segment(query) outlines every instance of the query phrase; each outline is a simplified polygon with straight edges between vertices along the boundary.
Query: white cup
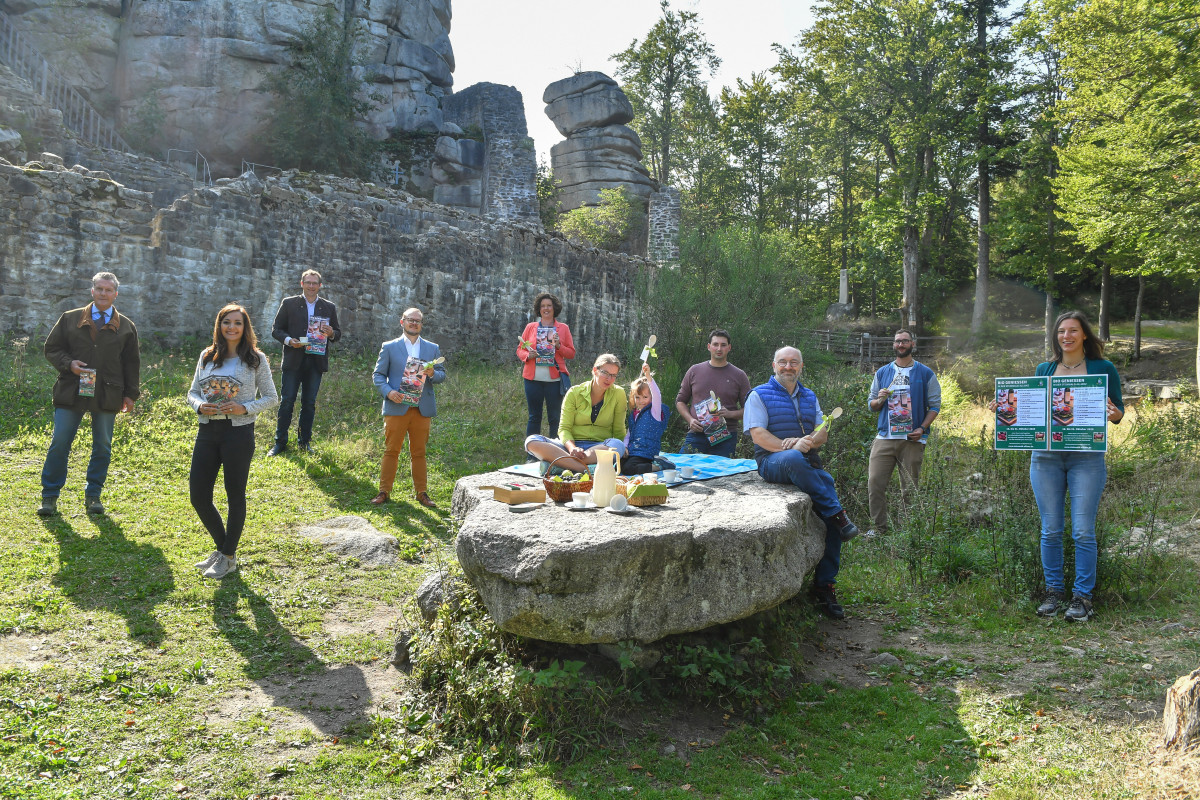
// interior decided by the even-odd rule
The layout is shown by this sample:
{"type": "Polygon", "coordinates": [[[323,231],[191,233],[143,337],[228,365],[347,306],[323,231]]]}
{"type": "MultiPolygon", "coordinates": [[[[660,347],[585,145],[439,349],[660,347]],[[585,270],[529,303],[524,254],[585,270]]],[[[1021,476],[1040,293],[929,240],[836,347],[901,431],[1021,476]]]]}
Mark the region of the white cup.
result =
{"type": "Polygon", "coordinates": [[[674,483],[678,478],[678,470],[674,469],[665,469],[663,475],[664,482],[669,483],[674,483]]]}
{"type": "Polygon", "coordinates": [[[684,479],[690,479],[694,477],[694,468],[690,466],[685,466],[679,469],[680,476],[684,479]]]}
{"type": "Polygon", "coordinates": [[[588,503],[590,499],[590,493],[584,492],[576,492],[572,494],[573,505],[577,507],[585,507],[588,503]]]}
{"type": "Polygon", "coordinates": [[[610,499],[609,508],[614,511],[621,512],[627,510],[629,504],[627,499],[624,495],[616,494],[610,499]]]}

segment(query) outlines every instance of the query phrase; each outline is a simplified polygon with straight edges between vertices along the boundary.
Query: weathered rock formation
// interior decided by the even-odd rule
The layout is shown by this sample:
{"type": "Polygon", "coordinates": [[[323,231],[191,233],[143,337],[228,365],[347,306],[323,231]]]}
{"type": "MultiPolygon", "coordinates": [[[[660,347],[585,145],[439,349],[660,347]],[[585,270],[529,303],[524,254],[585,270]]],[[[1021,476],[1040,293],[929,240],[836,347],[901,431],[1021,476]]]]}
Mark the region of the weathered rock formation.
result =
{"type": "Polygon", "coordinates": [[[518,515],[477,487],[507,481],[500,472],[462,478],[456,486],[451,510],[462,522],[455,549],[465,574],[480,593],[490,614],[502,629],[522,636],[567,643],[651,642],[668,635],[694,631],[743,618],[772,607],[795,595],[824,552],[825,526],[811,510],[811,498],[791,488],[765,483],[754,472],[716,481],[691,483],[672,490],[668,504],[642,508],[625,517],[598,511],[573,512],[553,504],[518,515]]]}
{"type": "Polygon", "coordinates": [[[616,82],[601,72],[583,72],[548,85],[543,95],[547,115],[567,139],[551,148],[552,171],[560,186],[560,204],[563,211],[599,203],[599,190],[625,187],[634,195],[644,200],[648,199],[653,188],[649,173],[641,163],[642,154],[640,137],[626,124],[633,119],[632,106],[616,82]]]}
{"type": "Polygon", "coordinates": [[[522,96],[516,88],[486,82],[473,85],[443,99],[443,113],[450,131],[436,142],[435,177],[438,182],[433,197],[436,202],[467,209],[480,214],[493,214],[496,218],[519,220],[537,227],[541,227],[536,186],[536,154],[533,140],[528,136],[522,96]],[[463,129],[470,129],[478,139],[463,136],[463,129]]]}
{"type": "Polygon", "coordinates": [[[118,123],[129,124],[151,103],[162,116],[158,139],[172,146],[203,151],[218,175],[237,174],[242,161],[267,161],[262,135],[274,98],[263,89],[266,76],[289,65],[286,45],[329,7],[361,33],[365,65],[357,69],[365,90],[381,97],[368,120],[371,133],[382,140],[391,130],[438,132],[442,119],[440,100],[451,88],[454,58],[449,36],[451,17],[450,0],[216,0],[97,0],[83,4],[70,0],[24,0],[6,5],[17,26],[72,84],[81,89],[99,109],[117,111],[118,123]]]}

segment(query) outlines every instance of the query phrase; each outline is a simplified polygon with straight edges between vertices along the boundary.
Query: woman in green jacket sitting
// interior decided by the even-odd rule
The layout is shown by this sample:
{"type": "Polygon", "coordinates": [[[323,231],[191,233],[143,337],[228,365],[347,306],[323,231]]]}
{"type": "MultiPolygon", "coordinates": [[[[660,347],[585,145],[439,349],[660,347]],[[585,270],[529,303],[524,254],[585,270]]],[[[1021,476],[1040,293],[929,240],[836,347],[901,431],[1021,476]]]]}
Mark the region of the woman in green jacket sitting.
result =
{"type": "Polygon", "coordinates": [[[582,472],[587,469],[587,465],[596,463],[595,449],[600,448],[616,450],[624,458],[625,452],[623,441],[626,431],[626,393],[617,382],[621,363],[614,354],[602,354],[594,362],[591,380],[571,387],[564,396],[562,402],[558,439],[551,439],[540,434],[529,435],[525,441],[525,449],[536,458],[567,470],[582,472]]]}

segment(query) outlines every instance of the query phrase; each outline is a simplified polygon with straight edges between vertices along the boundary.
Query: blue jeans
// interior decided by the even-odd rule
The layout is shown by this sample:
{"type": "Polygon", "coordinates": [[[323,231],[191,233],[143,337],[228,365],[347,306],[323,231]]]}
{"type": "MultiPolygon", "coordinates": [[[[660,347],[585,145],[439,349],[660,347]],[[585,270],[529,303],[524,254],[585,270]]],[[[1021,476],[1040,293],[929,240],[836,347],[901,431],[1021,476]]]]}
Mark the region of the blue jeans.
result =
{"type": "MultiPolygon", "coordinates": [[[[66,482],[70,451],[85,412],[66,408],[56,408],[54,412],[52,438],[42,473],[42,497],[47,498],[57,498],[66,482]]],[[[99,496],[105,483],[111,459],[112,442],[116,413],[92,412],[92,451],[86,475],[85,496],[99,496]]]]}
{"type": "Polygon", "coordinates": [[[732,435],[727,439],[716,444],[710,444],[704,434],[690,431],[686,435],[680,453],[696,453],[714,455],[728,458],[732,458],[737,442],[736,434],[732,435]]]}
{"type": "Polygon", "coordinates": [[[825,521],[826,532],[824,553],[814,572],[814,583],[821,586],[835,583],[840,566],[841,537],[830,519],[843,510],[836,494],[832,476],[824,470],[812,468],[804,454],[794,450],[768,454],[758,462],[758,471],[761,477],[768,482],[778,484],[790,483],[810,496],[815,511],[825,521]]]}
{"type": "Polygon", "coordinates": [[[1036,452],[1031,453],[1030,480],[1041,517],[1041,557],[1047,589],[1065,593],[1065,579],[1063,575],[1065,510],[1066,498],[1070,495],[1072,536],[1075,544],[1075,578],[1073,592],[1091,597],[1095,586],[1098,552],[1095,530],[1095,521],[1107,474],[1104,454],[1083,452],[1036,452]]]}
{"type": "Polygon", "coordinates": [[[275,443],[281,447],[286,445],[295,402],[299,394],[301,404],[298,425],[298,442],[304,444],[311,441],[312,429],[316,406],[316,400],[323,374],[316,369],[316,359],[306,355],[302,360],[299,368],[292,370],[282,370],[282,381],[281,399],[279,407],[275,443]]]}
{"type": "Polygon", "coordinates": [[[525,396],[527,401],[528,417],[526,435],[537,434],[541,432],[542,410],[544,404],[548,413],[549,433],[552,437],[557,435],[560,418],[562,395],[561,384],[558,379],[549,382],[524,379],[525,396]]]}

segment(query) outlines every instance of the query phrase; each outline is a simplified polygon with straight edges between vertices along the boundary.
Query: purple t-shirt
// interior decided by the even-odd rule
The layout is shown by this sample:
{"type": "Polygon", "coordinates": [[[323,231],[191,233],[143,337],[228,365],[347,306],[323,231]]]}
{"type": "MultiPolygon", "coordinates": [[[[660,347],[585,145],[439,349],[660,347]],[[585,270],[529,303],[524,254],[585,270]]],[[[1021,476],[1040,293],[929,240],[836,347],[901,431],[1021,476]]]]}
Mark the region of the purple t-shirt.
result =
{"type": "Polygon", "coordinates": [[[707,361],[691,366],[683,377],[676,401],[684,404],[690,409],[697,403],[709,396],[710,391],[714,392],[724,408],[735,409],[744,406],[744,402],[751,389],[748,377],[741,369],[731,364],[727,364],[723,367],[714,367],[707,361]]]}

